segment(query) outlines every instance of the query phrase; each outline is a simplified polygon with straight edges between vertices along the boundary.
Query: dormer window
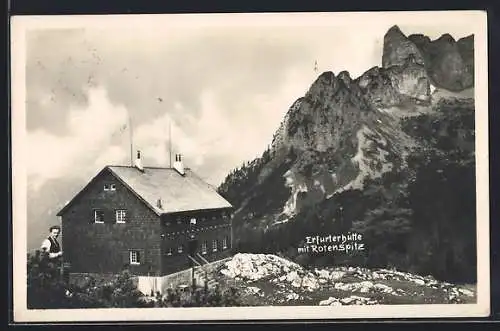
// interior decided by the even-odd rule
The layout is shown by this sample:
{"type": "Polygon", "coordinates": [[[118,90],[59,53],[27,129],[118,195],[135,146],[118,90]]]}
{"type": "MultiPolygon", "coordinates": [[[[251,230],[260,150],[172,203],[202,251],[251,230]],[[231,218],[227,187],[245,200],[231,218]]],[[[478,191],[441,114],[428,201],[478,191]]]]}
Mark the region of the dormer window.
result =
{"type": "Polygon", "coordinates": [[[104,191],[116,191],[116,185],[114,184],[104,184],[104,191]]]}

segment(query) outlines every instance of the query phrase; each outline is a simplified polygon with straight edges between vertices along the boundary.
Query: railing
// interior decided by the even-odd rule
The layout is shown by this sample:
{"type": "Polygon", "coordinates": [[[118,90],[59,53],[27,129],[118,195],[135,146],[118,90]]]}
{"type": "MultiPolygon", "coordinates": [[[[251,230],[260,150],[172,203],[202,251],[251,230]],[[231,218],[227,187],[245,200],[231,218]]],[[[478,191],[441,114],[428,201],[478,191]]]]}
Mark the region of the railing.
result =
{"type": "Polygon", "coordinates": [[[200,258],[205,264],[209,264],[210,262],[203,257],[203,256],[198,253],[196,253],[196,256],[200,258]]]}
{"type": "Polygon", "coordinates": [[[188,255],[188,258],[195,263],[200,267],[202,267],[202,266],[195,258],[190,255],[188,255]]]}

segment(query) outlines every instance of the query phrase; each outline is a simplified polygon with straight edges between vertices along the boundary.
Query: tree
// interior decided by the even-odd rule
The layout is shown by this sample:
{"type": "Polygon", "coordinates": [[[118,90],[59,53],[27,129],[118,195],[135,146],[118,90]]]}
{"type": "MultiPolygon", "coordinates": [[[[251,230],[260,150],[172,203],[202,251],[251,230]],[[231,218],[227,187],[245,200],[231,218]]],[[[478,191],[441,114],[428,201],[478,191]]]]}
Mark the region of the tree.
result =
{"type": "Polygon", "coordinates": [[[36,251],[35,254],[28,255],[27,269],[28,273],[27,282],[27,298],[28,308],[33,309],[70,308],[95,308],[118,307],[136,307],[140,305],[139,301],[143,296],[141,292],[137,290],[130,274],[126,269],[108,282],[99,284],[94,278],[90,277],[82,284],[78,285],[70,285],[63,278],[60,272],[59,266],[53,260],[49,258],[47,253],[36,251]]]}
{"type": "Polygon", "coordinates": [[[48,257],[48,253],[42,252],[37,250],[34,255],[28,255],[27,264],[27,305],[29,309],[59,308],[63,308],[69,305],[68,298],[66,294],[67,286],[63,281],[57,264],[48,257]]]}

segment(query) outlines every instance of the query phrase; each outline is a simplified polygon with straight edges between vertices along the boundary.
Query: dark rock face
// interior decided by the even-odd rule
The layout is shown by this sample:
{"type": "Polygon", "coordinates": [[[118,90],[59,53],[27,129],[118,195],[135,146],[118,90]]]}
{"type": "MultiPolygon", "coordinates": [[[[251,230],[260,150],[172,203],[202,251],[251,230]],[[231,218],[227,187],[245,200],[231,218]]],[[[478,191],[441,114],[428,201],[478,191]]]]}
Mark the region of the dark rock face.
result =
{"type": "Polygon", "coordinates": [[[428,39],[416,38],[410,36],[409,39],[414,41],[421,50],[424,56],[429,77],[435,85],[453,91],[459,91],[473,86],[474,80],[474,67],[473,36],[463,38],[457,42],[449,34],[445,34],[438,39],[433,41],[428,39]]]}
{"type": "Polygon", "coordinates": [[[402,100],[400,93],[392,86],[392,81],[388,70],[377,67],[373,67],[362,75],[358,80],[358,84],[363,91],[365,96],[370,102],[376,106],[380,106],[384,105],[389,106],[399,104],[402,100]]]}
{"type": "Polygon", "coordinates": [[[383,68],[388,68],[395,65],[404,65],[405,61],[410,55],[414,56],[416,63],[423,65],[424,63],[424,59],[419,48],[402,33],[398,26],[392,26],[384,36],[384,43],[382,63],[383,68]]]}
{"type": "Polygon", "coordinates": [[[279,139],[282,143],[300,150],[310,149],[323,152],[338,145],[341,140],[345,139],[344,133],[355,131],[364,110],[369,108],[363,96],[363,92],[355,82],[351,80],[348,72],[341,72],[337,78],[332,72],[325,72],[319,76],[299,103],[294,103],[294,109],[285,120],[281,134],[285,136],[279,139]]]}
{"type": "Polygon", "coordinates": [[[397,65],[386,68],[381,68],[375,67],[367,71],[358,79],[358,83],[363,92],[365,98],[375,107],[389,107],[398,105],[407,100],[416,100],[421,102],[425,102],[429,101],[430,93],[430,84],[425,67],[417,63],[414,56],[411,53],[402,65],[397,65]]]}
{"type": "MultiPolygon", "coordinates": [[[[413,62],[418,65],[424,66],[428,78],[433,85],[452,91],[460,91],[473,86],[474,82],[474,40],[472,35],[461,39],[456,42],[450,34],[445,34],[432,42],[429,37],[420,34],[416,34],[406,37],[396,25],[388,31],[384,37],[384,46],[382,63],[384,68],[390,68],[394,66],[404,66],[409,58],[413,58],[413,62]]],[[[417,90],[412,93],[415,98],[415,93],[420,94],[425,88],[425,81],[422,79],[417,90]]],[[[412,71],[414,78],[417,71],[412,71]]]]}

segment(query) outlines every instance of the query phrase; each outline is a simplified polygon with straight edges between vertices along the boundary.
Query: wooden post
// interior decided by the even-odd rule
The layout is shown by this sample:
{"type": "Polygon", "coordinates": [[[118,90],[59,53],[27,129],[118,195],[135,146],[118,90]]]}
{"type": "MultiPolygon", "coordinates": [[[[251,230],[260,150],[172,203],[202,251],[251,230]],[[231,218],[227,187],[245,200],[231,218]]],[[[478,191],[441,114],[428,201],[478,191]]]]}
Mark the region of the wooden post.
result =
{"type": "Polygon", "coordinates": [[[193,263],[192,270],[192,290],[194,291],[196,286],[195,277],[195,267],[193,263]]]}
{"type": "Polygon", "coordinates": [[[130,144],[130,166],[132,167],[134,166],[133,149],[133,134],[132,121],[130,113],[128,113],[129,126],[130,144]]]}
{"type": "Polygon", "coordinates": [[[233,243],[233,220],[234,212],[231,208],[229,211],[228,209],[230,220],[230,250],[231,254],[234,254],[233,243]]]}

